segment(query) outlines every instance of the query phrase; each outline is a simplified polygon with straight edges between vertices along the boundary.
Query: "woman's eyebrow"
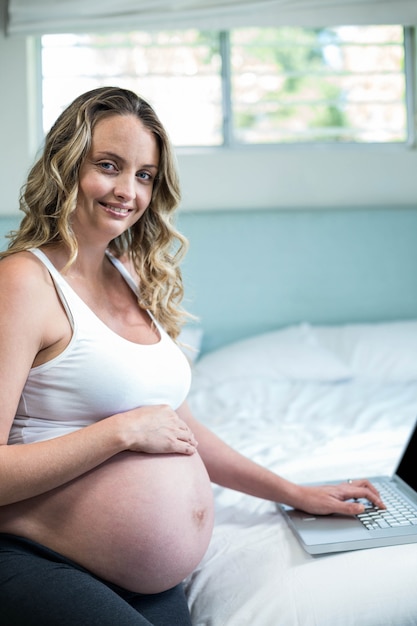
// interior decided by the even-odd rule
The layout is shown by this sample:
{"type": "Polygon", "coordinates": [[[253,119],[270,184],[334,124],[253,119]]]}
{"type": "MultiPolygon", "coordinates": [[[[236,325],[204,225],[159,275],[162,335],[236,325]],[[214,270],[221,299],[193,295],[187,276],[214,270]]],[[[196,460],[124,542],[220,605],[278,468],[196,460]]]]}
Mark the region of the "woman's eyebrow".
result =
{"type": "Polygon", "coordinates": [[[107,151],[98,151],[95,153],[96,157],[100,157],[101,158],[105,157],[112,158],[116,160],[124,161],[123,157],[122,157],[116,153],[109,151],[105,150],[107,151]]]}

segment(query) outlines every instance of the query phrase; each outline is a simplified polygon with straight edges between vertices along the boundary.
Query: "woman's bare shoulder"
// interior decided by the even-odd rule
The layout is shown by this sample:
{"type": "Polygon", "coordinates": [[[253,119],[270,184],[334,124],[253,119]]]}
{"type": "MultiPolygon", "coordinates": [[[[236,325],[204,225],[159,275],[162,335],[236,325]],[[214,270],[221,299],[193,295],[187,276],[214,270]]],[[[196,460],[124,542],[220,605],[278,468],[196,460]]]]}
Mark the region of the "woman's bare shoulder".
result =
{"type": "Polygon", "coordinates": [[[4,257],[0,262],[0,290],[4,293],[10,292],[10,295],[14,294],[18,297],[21,292],[24,292],[26,296],[31,293],[36,294],[39,299],[39,290],[47,286],[51,286],[51,279],[48,271],[38,258],[30,252],[23,251],[4,257]]]}

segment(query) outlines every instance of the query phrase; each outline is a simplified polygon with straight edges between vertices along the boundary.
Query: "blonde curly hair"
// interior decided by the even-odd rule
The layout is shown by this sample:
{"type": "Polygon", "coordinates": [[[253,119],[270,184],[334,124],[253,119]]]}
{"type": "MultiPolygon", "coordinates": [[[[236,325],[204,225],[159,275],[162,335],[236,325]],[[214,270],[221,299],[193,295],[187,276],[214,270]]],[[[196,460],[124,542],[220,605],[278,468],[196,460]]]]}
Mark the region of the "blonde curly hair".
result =
{"type": "Polygon", "coordinates": [[[90,149],[94,127],[101,119],[114,115],[136,115],[155,137],[160,153],[158,174],[154,183],[150,205],[140,220],[120,236],[111,241],[108,249],[117,257],[128,256],[133,263],[140,279],[139,288],[139,305],[149,310],[173,338],[177,337],[187,314],[180,306],[184,291],[179,264],[187,248],[187,239],[176,230],[173,220],[173,215],[180,200],[180,188],[174,156],[170,141],[164,128],[150,104],[131,91],[116,87],[103,87],[86,92],[75,99],[60,115],[46,137],[43,153],[31,170],[20,196],[20,208],[25,214],[18,230],[11,233],[8,249],[0,254],[0,258],[19,251],[55,245],[59,242],[63,242],[70,252],[68,266],[76,259],[78,248],[77,242],[71,227],[71,215],[76,206],[80,168],[90,149]]]}

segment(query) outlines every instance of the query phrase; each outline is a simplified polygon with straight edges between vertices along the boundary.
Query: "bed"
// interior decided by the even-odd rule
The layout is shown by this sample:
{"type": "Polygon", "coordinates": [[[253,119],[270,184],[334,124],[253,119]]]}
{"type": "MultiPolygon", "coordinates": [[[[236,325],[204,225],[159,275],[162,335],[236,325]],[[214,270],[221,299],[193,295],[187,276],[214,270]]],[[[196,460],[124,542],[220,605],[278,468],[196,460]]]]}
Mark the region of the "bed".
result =
{"type": "MultiPolygon", "coordinates": [[[[193,383],[189,400],[195,415],[225,440],[246,455],[292,480],[301,482],[322,481],[391,473],[412,428],[417,414],[417,320],[374,324],[352,324],[341,326],[317,326],[299,324],[242,340],[204,355],[194,363],[193,383]]],[[[417,624],[417,544],[357,551],[312,558],[302,549],[274,504],[215,486],[216,521],[212,540],[204,559],[185,583],[194,626],[404,626],[417,624]]]]}

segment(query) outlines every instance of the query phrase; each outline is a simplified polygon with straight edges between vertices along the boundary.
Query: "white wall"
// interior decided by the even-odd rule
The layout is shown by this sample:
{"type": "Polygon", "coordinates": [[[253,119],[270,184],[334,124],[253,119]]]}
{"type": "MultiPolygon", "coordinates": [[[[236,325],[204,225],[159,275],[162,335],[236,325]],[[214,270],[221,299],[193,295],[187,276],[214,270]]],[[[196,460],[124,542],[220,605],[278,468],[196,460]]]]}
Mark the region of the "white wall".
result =
{"type": "MultiPolygon", "coordinates": [[[[330,147],[299,147],[291,147],[246,149],[239,151],[213,150],[179,153],[178,157],[183,191],[183,208],[188,210],[236,208],[345,207],[395,205],[414,205],[417,201],[417,151],[400,147],[364,147],[360,149],[348,146],[330,147]]],[[[1,87],[0,110],[0,216],[16,213],[19,190],[36,151],[34,115],[36,97],[33,87],[33,68],[30,48],[24,38],[4,36],[5,6],[7,0],[0,0],[0,83],[1,87]]]]}
{"type": "Polygon", "coordinates": [[[397,146],[369,147],[356,148],[348,146],[330,147],[294,147],[221,152],[196,156],[191,154],[178,156],[183,190],[183,207],[187,209],[234,208],[302,208],[384,206],[389,205],[415,205],[417,201],[417,151],[397,146]]]}
{"type": "Polygon", "coordinates": [[[6,38],[4,34],[4,28],[6,5],[5,0],[0,0],[0,143],[1,147],[0,152],[0,214],[10,214],[16,211],[19,190],[31,161],[32,157],[30,153],[31,142],[29,131],[27,57],[26,39],[20,37],[12,38],[6,38]]]}

